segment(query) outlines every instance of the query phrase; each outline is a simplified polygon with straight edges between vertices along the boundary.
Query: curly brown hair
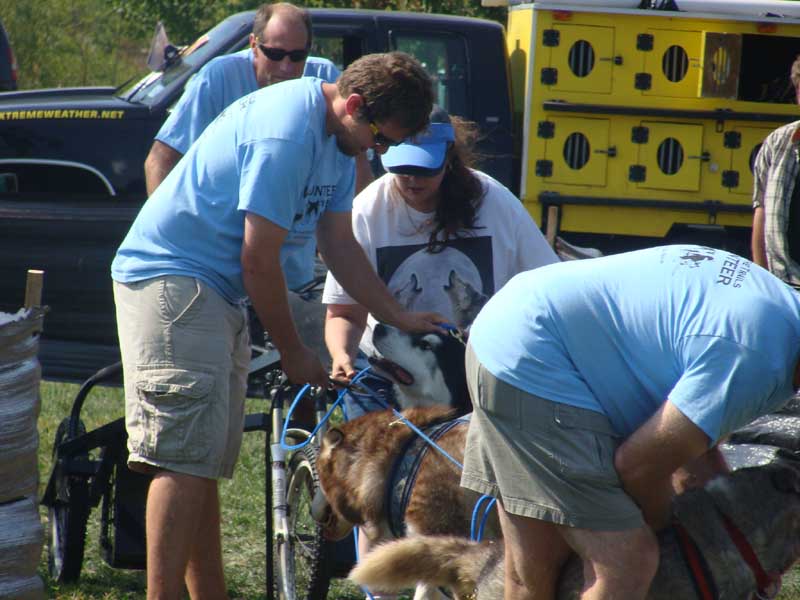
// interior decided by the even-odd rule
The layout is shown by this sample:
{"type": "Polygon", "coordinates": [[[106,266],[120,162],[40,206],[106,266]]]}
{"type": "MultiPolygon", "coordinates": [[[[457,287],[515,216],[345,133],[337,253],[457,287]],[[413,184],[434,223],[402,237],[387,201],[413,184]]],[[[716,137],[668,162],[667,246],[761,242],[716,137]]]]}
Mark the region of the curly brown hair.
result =
{"type": "Polygon", "coordinates": [[[365,103],[359,116],[363,120],[372,120],[383,123],[391,121],[403,128],[409,130],[409,135],[414,135],[426,127],[433,102],[433,93],[431,80],[429,75],[416,59],[403,52],[391,52],[379,54],[370,54],[361,57],[348,66],[337,81],[339,93],[344,97],[354,94],[362,95],[365,103]]]}
{"type": "Polygon", "coordinates": [[[475,225],[476,217],[485,193],[481,182],[472,170],[478,159],[475,149],[480,133],[476,123],[451,115],[450,120],[454,130],[455,140],[448,150],[445,162],[445,173],[439,189],[440,197],[434,215],[434,226],[428,241],[427,251],[431,253],[441,252],[446,246],[448,240],[462,238],[464,230],[474,230],[482,228],[475,225]]]}

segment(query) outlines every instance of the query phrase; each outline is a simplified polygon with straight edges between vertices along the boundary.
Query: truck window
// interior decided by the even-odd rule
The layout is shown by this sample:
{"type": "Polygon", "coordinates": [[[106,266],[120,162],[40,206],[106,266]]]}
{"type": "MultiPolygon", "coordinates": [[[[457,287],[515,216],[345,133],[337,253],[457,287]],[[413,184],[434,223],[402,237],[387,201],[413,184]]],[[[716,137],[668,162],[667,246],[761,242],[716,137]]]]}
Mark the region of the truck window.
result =
{"type": "Polygon", "coordinates": [[[354,61],[363,55],[366,51],[366,42],[362,37],[355,35],[343,35],[330,31],[315,31],[311,54],[315,56],[326,58],[332,61],[341,72],[354,61]]]}
{"type": "Polygon", "coordinates": [[[435,102],[452,114],[461,115],[469,115],[467,88],[467,54],[465,42],[461,36],[445,32],[395,32],[391,34],[392,49],[402,51],[412,55],[418,59],[430,74],[434,83],[435,102]]]}

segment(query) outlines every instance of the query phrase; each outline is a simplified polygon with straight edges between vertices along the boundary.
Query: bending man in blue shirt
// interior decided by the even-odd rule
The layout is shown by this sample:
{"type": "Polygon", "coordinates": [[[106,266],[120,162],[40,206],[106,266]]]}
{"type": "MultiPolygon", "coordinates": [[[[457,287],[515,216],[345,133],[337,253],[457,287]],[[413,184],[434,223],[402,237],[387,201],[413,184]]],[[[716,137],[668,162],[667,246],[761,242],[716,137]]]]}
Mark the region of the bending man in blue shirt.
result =
{"type": "Polygon", "coordinates": [[[667,246],[608,257],[550,265],[518,275],[489,300],[472,325],[467,353],[467,374],[474,407],[466,448],[462,486],[498,497],[506,554],[505,599],[553,599],[560,567],[572,550],[584,560],[584,599],[645,598],[658,564],[658,545],[653,532],[668,522],[672,492],[703,483],[727,467],[715,444],[733,430],[783,406],[800,386],[800,296],[764,269],[732,253],[698,246],[667,246]]]}
{"type": "Polygon", "coordinates": [[[286,282],[294,265],[290,258],[314,235],[325,261],[347,292],[382,320],[409,331],[431,331],[444,317],[431,313],[409,313],[400,306],[376,275],[352,233],[350,212],[354,183],[353,157],[371,147],[380,153],[426,126],[433,98],[430,78],[418,62],[403,53],[366,55],[352,64],[333,85],[316,78],[302,78],[261,89],[232,103],[211,123],[145,203],[112,263],[119,338],[124,367],[129,459],[130,468],[154,473],[146,507],[148,595],[175,599],[181,592],[184,576],[191,596],[225,597],[220,546],[217,478],[231,478],[241,442],[250,347],[244,301],[247,297],[280,352],[283,368],[292,382],[326,385],[328,373],[315,353],[300,340],[289,309],[286,282]]]}

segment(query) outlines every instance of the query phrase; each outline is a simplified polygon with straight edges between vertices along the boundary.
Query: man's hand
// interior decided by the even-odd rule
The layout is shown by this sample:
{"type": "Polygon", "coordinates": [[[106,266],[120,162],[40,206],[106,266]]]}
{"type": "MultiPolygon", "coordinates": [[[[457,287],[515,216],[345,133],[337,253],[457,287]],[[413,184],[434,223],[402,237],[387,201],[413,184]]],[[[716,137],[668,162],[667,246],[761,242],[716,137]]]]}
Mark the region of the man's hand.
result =
{"type": "Polygon", "coordinates": [[[439,313],[431,312],[412,312],[404,311],[396,316],[393,322],[387,322],[406,332],[413,333],[438,332],[445,334],[447,333],[445,329],[441,327],[441,324],[447,323],[447,319],[439,313]]]}
{"type": "Polygon", "coordinates": [[[289,353],[281,353],[281,365],[282,369],[292,383],[299,384],[309,384],[324,387],[328,385],[328,374],[319,359],[316,353],[304,345],[300,345],[297,349],[293,350],[289,353]]]}

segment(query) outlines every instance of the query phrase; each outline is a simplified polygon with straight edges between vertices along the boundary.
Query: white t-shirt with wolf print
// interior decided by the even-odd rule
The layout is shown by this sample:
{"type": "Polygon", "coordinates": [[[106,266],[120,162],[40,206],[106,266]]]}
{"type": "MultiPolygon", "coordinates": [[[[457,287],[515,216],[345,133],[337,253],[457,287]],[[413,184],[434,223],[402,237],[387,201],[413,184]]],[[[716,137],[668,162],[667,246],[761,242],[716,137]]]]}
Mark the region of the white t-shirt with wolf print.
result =
{"type": "MultiPolygon", "coordinates": [[[[451,239],[442,251],[432,254],[427,249],[433,214],[416,211],[405,203],[394,183],[394,175],[386,174],[364,189],[353,201],[352,222],[354,234],[379,276],[402,305],[411,311],[436,311],[448,318],[449,322],[463,329],[469,326],[485,302],[511,278],[518,273],[559,261],[557,257],[522,204],[507,188],[491,177],[479,171],[473,171],[483,185],[484,195],[475,223],[477,229],[461,231],[459,239],[451,239]]],[[[325,285],[322,302],[326,304],[352,304],[356,303],[329,272],[325,285]]],[[[374,320],[370,315],[360,348],[369,355],[372,351],[371,338],[374,320]]]]}

